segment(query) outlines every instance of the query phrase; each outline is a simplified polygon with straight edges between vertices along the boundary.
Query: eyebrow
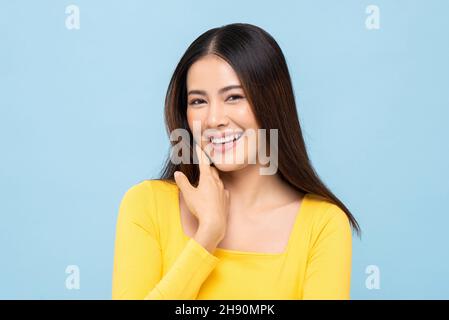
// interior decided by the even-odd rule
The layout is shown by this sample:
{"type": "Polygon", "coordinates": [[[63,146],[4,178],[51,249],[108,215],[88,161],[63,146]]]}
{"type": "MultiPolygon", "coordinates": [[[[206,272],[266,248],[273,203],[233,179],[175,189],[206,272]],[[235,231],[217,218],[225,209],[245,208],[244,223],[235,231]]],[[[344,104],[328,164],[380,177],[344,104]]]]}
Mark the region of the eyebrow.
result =
{"type": "MultiPolygon", "coordinates": [[[[242,86],[240,85],[232,85],[221,88],[218,92],[220,94],[221,94],[232,89],[236,89],[237,88],[242,89],[242,86]]],[[[206,95],[206,92],[203,90],[190,90],[188,93],[188,95],[194,94],[205,95],[206,95]]]]}

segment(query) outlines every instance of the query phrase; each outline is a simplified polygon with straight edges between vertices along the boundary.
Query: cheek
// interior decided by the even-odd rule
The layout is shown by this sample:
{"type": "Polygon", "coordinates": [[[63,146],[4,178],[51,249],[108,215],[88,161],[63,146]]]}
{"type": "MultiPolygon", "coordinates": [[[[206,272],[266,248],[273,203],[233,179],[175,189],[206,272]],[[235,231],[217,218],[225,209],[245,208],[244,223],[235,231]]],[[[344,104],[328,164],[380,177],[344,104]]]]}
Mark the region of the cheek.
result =
{"type": "Polygon", "coordinates": [[[187,118],[187,122],[190,129],[190,130],[194,136],[194,140],[199,141],[202,139],[201,134],[204,129],[205,123],[205,115],[203,111],[201,110],[191,108],[187,108],[186,116],[187,118]]]}
{"type": "Polygon", "coordinates": [[[192,112],[189,111],[189,108],[187,108],[187,110],[186,115],[188,124],[190,129],[192,129],[193,118],[192,117],[192,112]]]}
{"type": "Polygon", "coordinates": [[[246,105],[239,108],[238,107],[235,111],[235,115],[236,119],[238,119],[239,123],[246,128],[252,128],[256,129],[258,126],[257,127],[257,122],[253,112],[250,106],[246,105]]]}
{"type": "Polygon", "coordinates": [[[200,110],[196,110],[191,108],[187,108],[187,113],[186,113],[188,125],[192,131],[194,122],[198,122],[202,124],[201,125],[203,124],[203,115],[201,111],[200,110]]]}

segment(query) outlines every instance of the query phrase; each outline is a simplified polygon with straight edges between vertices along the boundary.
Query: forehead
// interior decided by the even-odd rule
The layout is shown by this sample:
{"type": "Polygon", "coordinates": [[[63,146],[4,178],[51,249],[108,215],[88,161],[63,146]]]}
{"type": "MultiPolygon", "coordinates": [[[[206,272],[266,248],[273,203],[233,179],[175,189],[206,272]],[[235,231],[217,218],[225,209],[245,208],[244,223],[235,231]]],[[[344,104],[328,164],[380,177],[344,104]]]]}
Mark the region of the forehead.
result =
{"type": "Polygon", "coordinates": [[[187,89],[217,90],[228,85],[239,85],[240,81],[233,68],[223,59],[215,55],[210,54],[201,58],[191,65],[187,74],[187,89]]]}

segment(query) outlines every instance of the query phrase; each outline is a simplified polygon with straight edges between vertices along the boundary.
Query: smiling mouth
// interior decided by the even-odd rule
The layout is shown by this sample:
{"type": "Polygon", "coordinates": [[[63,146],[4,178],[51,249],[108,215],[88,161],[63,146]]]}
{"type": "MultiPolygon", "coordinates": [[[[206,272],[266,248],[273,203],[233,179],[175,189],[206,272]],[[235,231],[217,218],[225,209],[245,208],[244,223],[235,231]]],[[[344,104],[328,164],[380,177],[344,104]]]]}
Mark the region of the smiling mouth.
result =
{"type": "Polygon", "coordinates": [[[233,134],[218,138],[215,137],[211,137],[210,140],[214,145],[221,145],[237,141],[239,139],[243,136],[243,133],[241,132],[239,133],[233,134]]]}
{"type": "Polygon", "coordinates": [[[230,134],[223,137],[211,137],[209,140],[211,144],[213,150],[218,153],[223,153],[227,151],[234,149],[238,142],[244,134],[243,132],[238,132],[240,133],[230,134]]]}

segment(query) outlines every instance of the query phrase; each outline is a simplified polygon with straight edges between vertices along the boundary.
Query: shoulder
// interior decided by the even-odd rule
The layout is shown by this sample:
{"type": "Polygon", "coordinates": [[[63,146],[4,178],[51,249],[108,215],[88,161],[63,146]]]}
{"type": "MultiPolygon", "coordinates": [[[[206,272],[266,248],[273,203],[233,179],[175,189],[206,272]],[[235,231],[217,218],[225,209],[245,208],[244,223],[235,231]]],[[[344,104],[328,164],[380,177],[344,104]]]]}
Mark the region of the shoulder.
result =
{"type": "Polygon", "coordinates": [[[342,237],[350,238],[352,233],[349,219],[346,213],[337,205],[325,198],[321,196],[313,194],[308,194],[308,210],[305,211],[306,217],[310,227],[312,242],[316,242],[331,235],[338,235],[342,237]]]}
{"type": "Polygon", "coordinates": [[[168,202],[172,202],[170,197],[177,188],[176,184],[166,180],[155,180],[145,180],[131,186],[123,195],[120,205],[120,215],[125,215],[132,219],[136,219],[140,220],[145,217],[156,215],[159,208],[168,202]]]}
{"type": "Polygon", "coordinates": [[[144,180],[131,186],[124,194],[124,199],[130,198],[135,201],[147,201],[157,196],[163,196],[166,194],[172,193],[178,187],[175,183],[168,180],[162,180],[156,179],[150,180],[144,180]]]}

